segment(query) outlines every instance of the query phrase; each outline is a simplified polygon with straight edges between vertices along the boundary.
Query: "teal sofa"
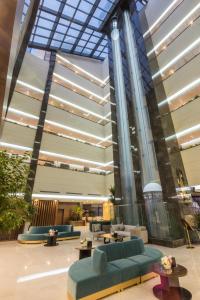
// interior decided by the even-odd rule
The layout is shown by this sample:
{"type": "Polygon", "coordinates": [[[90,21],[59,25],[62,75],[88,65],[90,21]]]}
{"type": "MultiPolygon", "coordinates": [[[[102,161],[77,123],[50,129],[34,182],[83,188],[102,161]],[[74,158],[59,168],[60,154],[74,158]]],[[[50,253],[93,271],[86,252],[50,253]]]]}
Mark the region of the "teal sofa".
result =
{"type": "Polygon", "coordinates": [[[79,299],[84,300],[95,299],[99,299],[115,292],[120,291],[129,286],[140,283],[140,282],[155,276],[155,274],[151,272],[152,264],[159,261],[163,255],[159,250],[149,247],[145,247],[141,238],[136,238],[125,242],[113,243],[99,246],[94,251],[92,257],[86,258],[76,262],[70,267],[68,274],[68,298],[76,300],[79,299]]]}
{"type": "Polygon", "coordinates": [[[69,239],[80,238],[80,231],[74,231],[72,225],[56,225],[54,226],[31,226],[28,232],[21,234],[18,235],[18,242],[21,243],[41,243],[46,242],[48,237],[48,233],[50,229],[53,229],[58,231],[57,240],[64,240],[69,239]]]}

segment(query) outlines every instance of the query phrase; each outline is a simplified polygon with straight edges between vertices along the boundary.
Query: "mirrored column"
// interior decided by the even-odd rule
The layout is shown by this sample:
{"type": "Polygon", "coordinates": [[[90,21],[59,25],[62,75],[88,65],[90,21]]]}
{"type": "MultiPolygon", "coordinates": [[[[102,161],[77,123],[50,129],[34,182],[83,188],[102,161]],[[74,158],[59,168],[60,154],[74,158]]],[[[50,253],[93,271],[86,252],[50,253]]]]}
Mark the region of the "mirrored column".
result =
{"type": "Polygon", "coordinates": [[[122,63],[122,59],[120,45],[120,34],[117,25],[117,20],[115,17],[112,21],[112,27],[111,36],[113,57],[114,77],[115,92],[116,102],[117,120],[118,132],[119,135],[118,140],[119,144],[120,164],[121,181],[122,191],[122,206],[119,207],[122,211],[123,221],[126,224],[133,224],[137,225],[139,223],[138,216],[135,182],[134,178],[133,167],[130,138],[127,108],[125,88],[123,73],[122,63]]]}
{"type": "Polygon", "coordinates": [[[154,147],[152,135],[149,120],[148,111],[147,107],[146,100],[143,88],[142,77],[139,64],[137,48],[135,36],[131,21],[129,11],[124,11],[123,13],[124,29],[126,48],[128,63],[129,67],[130,79],[132,95],[132,104],[134,111],[136,123],[138,139],[141,157],[143,188],[148,184],[154,182],[160,182],[158,173],[157,164],[155,157],[154,147]]]}

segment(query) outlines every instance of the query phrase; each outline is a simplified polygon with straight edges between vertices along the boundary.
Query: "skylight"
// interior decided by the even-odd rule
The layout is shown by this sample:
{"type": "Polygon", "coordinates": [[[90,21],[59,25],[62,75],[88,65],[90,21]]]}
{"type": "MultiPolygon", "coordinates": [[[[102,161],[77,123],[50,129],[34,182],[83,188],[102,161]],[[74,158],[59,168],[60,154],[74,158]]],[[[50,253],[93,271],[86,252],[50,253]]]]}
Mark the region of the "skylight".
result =
{"type": "Polygon", "coordinates": [[[34,28],[33,29],[29,47],[38,47],[42,49],[47,49],[59,50],[63,52],[81,55],[95,58],[103,60],[107,55],[108,52],[107,47],[107,39],[105,35],[100,32],[104,23],[107,19],[119,0],[41,0],[34,28]]]}

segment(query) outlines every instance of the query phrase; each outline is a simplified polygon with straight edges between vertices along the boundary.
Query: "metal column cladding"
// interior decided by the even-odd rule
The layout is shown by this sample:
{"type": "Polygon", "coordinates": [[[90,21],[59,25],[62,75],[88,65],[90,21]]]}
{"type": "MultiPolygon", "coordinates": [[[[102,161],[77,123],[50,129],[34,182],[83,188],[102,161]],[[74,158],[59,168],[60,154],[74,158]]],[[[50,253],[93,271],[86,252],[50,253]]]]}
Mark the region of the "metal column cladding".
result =
{"type": "Polygon", "coordinates": [[[125,88],[123,74],[122,63],[122,59],[120,45],[120,40],[119,31],[117,27],[117,20],[115,17],[112,21],[112,27],[111,36],[113,56],[114,76],[115,90],[116,102],[117,120],[119,139],[120,169],[121,176],[122,194],[122,204],[121,208],[122,212],[123,220],[125,224],[139,224],[138,213],[136,201],[136,190],[133,169],[133,163],[132,159],[130,138],[129,129],[127,108],[125,88]]]}
{"type": "Polygon", "coordinates": [[[157,169],[157,163],[155,160],[153,140],[148,118],[148,111],[147,107],[146,100],[143,88],[142,77],[138,59],[138,55],[136,41],[135,36],[130,17],[130,13],[124,10],[123,15],[126,49],[129,68],[132,97],[132,105],[133,105],[136,122],[137,131],[140,150],[141,155],[142,173],[143,189],[149,182],[159,182],[159,177],[157,169]]]}
{"type": "Polygon", "coordinates": [[[30,165],[30,169],[27,182],[27,191],[25,197],[27,201],[31,201],[31,195],[33,191],[36,174],[39,156],[40,150],[43,134],[43,132],[46,116],[48,105],[49,96],[51,88],[53,74],[55,66],[56,58],[56,52],[52,50],[50,56],[48,72],[46,80],[44,93],[40,110],[40,112],[36,133],[33,148],[31,160],[30,165]]]}

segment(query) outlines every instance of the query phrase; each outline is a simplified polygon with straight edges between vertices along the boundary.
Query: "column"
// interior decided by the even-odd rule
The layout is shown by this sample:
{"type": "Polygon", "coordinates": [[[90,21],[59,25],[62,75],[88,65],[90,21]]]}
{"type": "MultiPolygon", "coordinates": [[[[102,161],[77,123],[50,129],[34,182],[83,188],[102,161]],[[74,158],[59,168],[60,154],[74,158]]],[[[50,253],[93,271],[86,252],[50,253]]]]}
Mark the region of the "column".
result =
{"type": "Polygon", "coordinates": [[[156,164],[157,164],[155,158],[153,140],[148,117],[148,110],[145,96],[143,88],[142,77],[139,64],[138,57],[137,47],[134,32],[131,21],[129,12],[124,10],[123,15],[124,26],[126,49],[129,68],[132,97],[132,104],[134,111],[137,129],[139,146],[141,155],[142,175],[143,184],[143,188],[148,184],[152,182],[160,182],[159,177],[156,164]]]}
{"type": "Polygon", "coordinates": [[[46,81],[44,93],[40,110],[39,120],[38,121],[36,133],[33,148],[32,155],[30,165],[30,169],[27,182],[27,189],[26,193],[25,198],[27,201],[31,201],[34,184],[35,180],[38,162],[40,150],[42,139],[44,127],[46,116],[48,105],[49,96],[51,88],[53,74],[56,60],[56,52],[52,50],[50,57],[49,63],[49,67],[46,81]]]}
{"type": "Polygon", "coordinates": [[[120,40],[119,31],[117,27],[117,20],[115,17],[112,21],[111,37],[112,45],[113,58],[114,76],[115,94],[116,100],[117,122],[119,138],[118,139],[119,144],[120,164],[121,181],[122,191],[122,206],[119,207],[122,211],[123,221],[126,224],[132,224],[137,225],[139,222],[138,215],[135,183],[133,169],[133,165],[130,140],[127,108],[125,88],[124,81],[123,73],[121,52],[120,45],[120,40]]]}

